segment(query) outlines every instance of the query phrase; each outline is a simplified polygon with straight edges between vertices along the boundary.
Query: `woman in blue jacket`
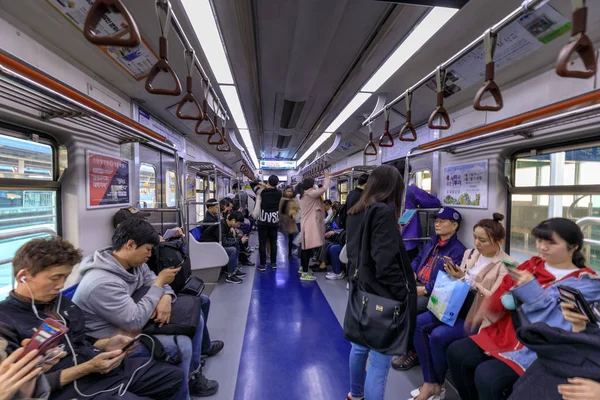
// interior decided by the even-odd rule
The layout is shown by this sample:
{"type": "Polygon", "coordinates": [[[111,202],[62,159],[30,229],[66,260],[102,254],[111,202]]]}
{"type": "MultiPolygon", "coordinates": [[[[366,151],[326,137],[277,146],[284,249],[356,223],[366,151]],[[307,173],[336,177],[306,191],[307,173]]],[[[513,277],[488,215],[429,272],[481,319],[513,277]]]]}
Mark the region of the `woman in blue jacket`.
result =
{"type": "MultiPolygon", "coordinates": [[[[457,237],[457,233],[460,227],[461,217],[460,213],[451,207],[443,207],[434,215],[436,235],[425,245],[423,249],[413,261],[411,265],[417,281],[417,315],[426,312],[430,294],[433,290],[438,272],[444,268],[444,262],[443,257],[450,257],[456,265],[460,265],[466,248],[457,237]]],[[[408,370],[418,364],[418,358],[414,349],[410,349],[407,355],[401,355],[393,359],[392,368],[399,370],[408,370]]]]}

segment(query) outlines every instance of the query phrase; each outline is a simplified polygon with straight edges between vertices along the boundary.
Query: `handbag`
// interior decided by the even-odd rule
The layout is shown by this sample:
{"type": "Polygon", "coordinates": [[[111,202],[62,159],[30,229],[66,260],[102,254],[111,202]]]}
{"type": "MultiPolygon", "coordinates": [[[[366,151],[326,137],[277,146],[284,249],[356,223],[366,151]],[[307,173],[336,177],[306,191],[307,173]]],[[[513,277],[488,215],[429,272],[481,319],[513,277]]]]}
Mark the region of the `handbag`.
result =
{"type": "Polygon", "coordinates": [[[205,288],[205,284],[203,280],[195,276],[190,276],[187,280],[184,286],[179,293],[180,294],[194,296],[200,296],[205,288]]]}
{"type": "MultiPolygon", "coordinates": [[[[199,326],[201,313],[201,300],[199,296],[183,295],[179,295],[176,300],[172,305],[170,319],[169,323],[160,326],[152,320],[147,323],[142,330],[143,333],[154,335],[184,335],[192,338],[195,334],[199,326]]],[[[147,286],[143,286],[132,294],[132,298],[137,302],[142,299],[150,288],[147,286]]]]}
{"type": "MultiPolygon", "coordinates": [[[[407,293],[406,297],[400,301],[380,296],[363,290],[360,277],[360,267],[371,255],[363,254],[361,244],[369,240],[368,234],[365,230],[365,222],[369,217],[370,208],[361,224],[360,233],[362,239],[359,244],[358,255],[358,263],[354,275],[355,279],[350,281],[350,293],[344,321],[344,337],[351,342],[368,348],[383,354],[394,355],[405,354],[416,324],[416,293],[410,289],[404,268],[400,268],[403,272],[407,293]]],[[[399,265],[406,263],[410,264],[403,243],[400,241],[399,252],[396,257],[399,265]]]]}
{"type": "Polygon", "coordinates": [[[434,288],[432,292],[427,306],[428,310],[442,322],[453,327],[467,297],[470,290],[469,284],[451,277],[443,271],[439,271],[436,279],[434,288]]]}

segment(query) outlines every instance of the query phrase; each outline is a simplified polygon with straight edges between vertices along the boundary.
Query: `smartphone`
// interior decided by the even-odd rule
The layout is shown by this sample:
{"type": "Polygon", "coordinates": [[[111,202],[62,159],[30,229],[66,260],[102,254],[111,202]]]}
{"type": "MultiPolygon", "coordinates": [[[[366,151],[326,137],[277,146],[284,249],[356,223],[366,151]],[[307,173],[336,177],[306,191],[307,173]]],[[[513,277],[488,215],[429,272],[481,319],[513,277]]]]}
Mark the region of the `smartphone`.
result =
{"type": "Polygon", "coordinates": [[[142,336],[140,335],[139,335],[134,338],[126,345],[122,348],[122,351],[125,352],[132,348],[133,346],[139,342],[142,336]]]}
{"type": "Polygon", "coordinates": [[[518,265],[508,260],[504,259],[502,259],[502,263],[504,264],[506,268],[517,269],[518,267],[518,265]]]}
{"type": "Polygon", "coordinates": [[[415,209],[407,209],[399,219],[397,223],[401,226],[405,226],[409,223],[416,213],[418,211],[415,209]]]}
{"type": "Polygon", "coordinates": [[[62,338],[69,330],[68,328],[52,318],[46,318],[26,346],[21,358],[30,352],[36,349],[39,351],[39,354],[44,354],[48,350],[57,346],[62,338]]]}
{"type": "Polygon", "coordinates": [[[572,304],[576,306],[578,312],[586,316],[590,323],[598,324],[599,320],[595,313],[592,310],[592,309],[579,290],[566,286],[562,285],[558,285],[557,287],[559,294],[559,300],[572,304]]]}
{"type": "Polygon", "coordinates": [[[54,360],[56,358],[64,351],[65,347],[63,344],[62,344],[52,349],[46,353],[40,361],[36,364],[36,368],[41,366],[48,361],[54,360]]]}
{"type": "Polygon", "coordinates": [[[186,260],[185,256],[182,261],[176,266],[167,267],[170,269],[176,269],[183,265],[183,264],[186,260]]]}
{"type": "Polygon", "coordinates": [[[456,265],[452,259],[453,258],[451,258],[447,256],[442,256],[444,257],[441,257],[444,264],[445,265],[449,265],[450,267],[451,268],[458,271],[461,268],[457,265],[456,265]]]}

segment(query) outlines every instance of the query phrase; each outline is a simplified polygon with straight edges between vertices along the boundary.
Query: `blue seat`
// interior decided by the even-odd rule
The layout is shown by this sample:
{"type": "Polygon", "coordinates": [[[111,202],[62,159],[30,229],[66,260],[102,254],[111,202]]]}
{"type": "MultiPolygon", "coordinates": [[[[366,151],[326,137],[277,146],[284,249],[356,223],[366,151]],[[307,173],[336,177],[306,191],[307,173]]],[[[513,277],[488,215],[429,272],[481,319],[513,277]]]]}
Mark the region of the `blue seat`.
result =
{"type": "Polygon", "coordinates": [[[61,294],[71,300],[72,300],[73,297],[76,291],[79,284],[80,283],[78,283],[62,291],[61,294]]]}
{"type": "Polygon", "coordinates": [[[200,226],[199,226],[197,227],[196,227],[191,230],[190,229],[190,234],[199,242],[202,236],[202,230],[200,226]]]}

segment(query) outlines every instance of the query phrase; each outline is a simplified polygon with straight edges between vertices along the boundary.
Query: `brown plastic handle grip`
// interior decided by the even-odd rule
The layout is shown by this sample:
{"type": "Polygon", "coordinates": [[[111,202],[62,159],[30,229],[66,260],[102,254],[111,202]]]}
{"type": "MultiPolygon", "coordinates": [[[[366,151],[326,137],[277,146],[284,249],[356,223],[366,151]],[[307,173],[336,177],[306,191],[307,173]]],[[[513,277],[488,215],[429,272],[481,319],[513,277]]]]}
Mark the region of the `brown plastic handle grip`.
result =
{"type": "Polygon", "coordinates": [[[389,120],[385,120],[385,130],[381,137],[379,139],[378,145],[381,147],[385,147],[389,148],[394,146],[394,141],[392,136],[390,132],[389,131],[389,124],[390,124],[389,120]],[[383,140],[387,139],[387,141],[383,140]]]}
{"type": "Polygon", "coordinates": [[[214,119],[213,125],[215,128],[215,132],[208,137],[208,144],[213,145],[219,145],[224,143],[224,139],[225,139],[221,131],[218,126],[218,118],[215,114],[214,119]],[[215,141],[211,140],[212,138],[215,134],[219,134],[219,140],[215,141]]]}
{"type": "Polygon", "coordinates": [[[160,37],[159,41],[160,43],[160,58],[152,68],[147,78],[145,86],[147,92],[154,94],[175,96],[179,96],[182,91],[181,84],[176,74],[167,60],[167,49],[168,43],[166,37],[160,37]],[[155,88],[153,85],[154,80],[160,72],[169,73],[173,79],[175,85],[175,89],[155,88]]]}
{"type": "Polygon", "coordinates": [[[572,36],[570,40],[561,50],[558,57],[556,68],[556,73],[562,77],[585,79],[592,77],[597,73],[597,63],[595,51],[592,42],[586,34],[587,14],[587,7],[576,9],[573,13],[572,36]],[[583,62],[586,70],[582,71],[569,70],[568,66],[571,57],[575,52],[579,55],[583,62]]]}
{"type": "Polygon", "coordinates": [[[415,129],[411,121],[411,119],[412,113],[410,109],[409,111],[408,109],[406,117],[406,122],[399,134],[399,140],[405,142],[413,142],[417,140],[417,134],[415,129]],[[407,137],[406,134],[407,132],[411,133],[411,137],[407,137]]]}
{"type": "Polygon", "coordinates": [[[216,131],[216,127],[213,121],[208,113],[208,103],[205,98],[205,100],[203,100],[203,119],[199,121],[196,125],[195,129],[195,133],[201,135],[212,135],[217,132],[216,131]],[[208,131],[203,131],[199,130],[200,126],[203,121],[207,121],[211,124],[211,129],[208,131]]]}
{"type": "Polygon", "coordinates": [[[377,154],[377,149],[373,141],[372,132],[370,132],[368,145],[366,145],[364,149],[363,154],[367,156],[376,156],[377,154]]]}
{"type": "Polygon", "coordinates": [[[503,107],[503,100],[502,95],[500,89],[494,80],[494,70],[495,66],[494,62],[486,64],[486,80],[484,86],[479,89],[474,100],[473,109],[481,111],[500,111],[503,107]],[[486,92],[489,92],[492,96],[496,104],[495,106],[493,105],[485,106],[481,104],[481,102],[486,92]]]}
{"type": "Polygon", "coordinates": [[[218,144],[216,147],[217,151],[220,152],[230,152],[231,150],[231,148],[229,142],[226,138],[223,138],[224,142],[222,144],[218,144]]]}
{"type": "Polygon", "coordinates": [[[433,129],[445,130],[449,129],[451,124],[449,115],[447,111],[443,105],[443,93],[438,93],[438,105],[436,109],[432,113],[428,121],[428,128],[433,129]],[[435,120],[439,115],[444,121],[446,125],[435,125],[435,120]]]}
{"type": "Polygon", "coordinates": [[[88,41],[96,45],[126,47],[135,47],[140,45],[140,34],[136,23],[127,9],[120,0],[96,0],[90,9],[87,15],[83,30],[84,36],[88,41]],[[126,21],[128,28],[123,35],[119,37],[111,36],[98,36],[94,31],[105,15],[110,10],[118,11],[126,21]]]}
{"type": "Polygon", "coordinates": [[[187,76],[186,86],[187,92],[181,100],[178,105],[176,112],[177,117],[181,119],[188,120],[197,120],[199,121],[203,119],[204,115],[200,106],[192,92],[192,76],[187,76]],[[198,113],[194,114],[183,114],[182,109],[186,103],[192,103],[195,107],[198,113]]]}

